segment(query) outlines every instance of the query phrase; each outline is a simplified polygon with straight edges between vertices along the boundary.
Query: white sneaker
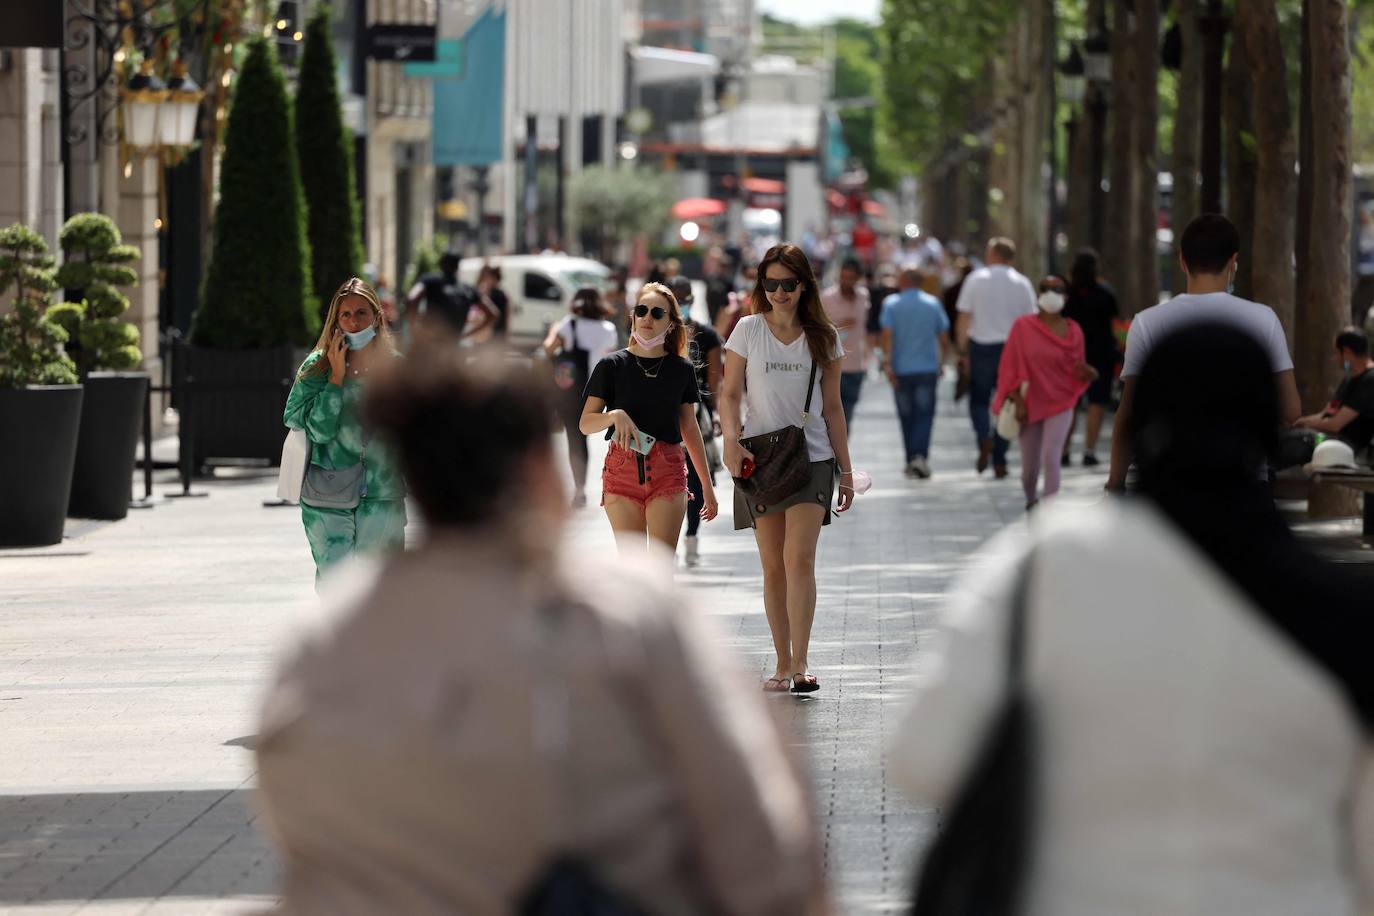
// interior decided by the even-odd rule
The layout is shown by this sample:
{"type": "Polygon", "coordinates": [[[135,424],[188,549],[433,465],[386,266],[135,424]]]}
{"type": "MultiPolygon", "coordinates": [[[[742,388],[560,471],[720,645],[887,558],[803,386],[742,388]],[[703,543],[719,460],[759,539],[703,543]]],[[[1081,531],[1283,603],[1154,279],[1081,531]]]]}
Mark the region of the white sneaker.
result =
{"type": "Polygon", "coordinates": [[[690,568],[695,568],[699,563],[699,546],[697,537],[690,536],[684,538],[684,561],[686,566],[690,568]]]}

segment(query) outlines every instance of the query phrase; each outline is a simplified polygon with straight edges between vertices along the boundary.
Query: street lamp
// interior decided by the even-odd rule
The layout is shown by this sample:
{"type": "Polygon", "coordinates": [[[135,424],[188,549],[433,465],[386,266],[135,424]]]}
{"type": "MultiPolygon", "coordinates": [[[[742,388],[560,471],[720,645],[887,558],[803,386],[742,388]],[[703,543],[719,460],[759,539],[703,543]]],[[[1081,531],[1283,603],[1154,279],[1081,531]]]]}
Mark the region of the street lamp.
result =
{"type": "Polygon", "coordinates": [[[1105,83],[1110,81],[1111,73],[1110,40],[1105,21],[1105,13],[1099,15],[1098,21],[1094,24],[1094,28],[1083,43],[1083,61],[1087,80],[1094,83],[1105,83]]]}
{"type": "Polygon", "coordinates": [[[1066,102],[1072,105],[1077,105],[1083,101],[1086,93],[1086,67],[1084,58],[1076,43],[1071,48],[1069,56],[1059,64],[1058,70],[1062,78],[1060,92],[1060,97],[1066,102]]]}
{"type": "Polygon", "coordinates": [[[123,128],[123,138],[126,145],[141,154],[145,155],[156,151],[159,144],[159,117],[162,107],[168,96],[166,85],[154,74],[152,60],[144,59],[138,71],[120,92],[120,112],[123,128]]]}
{"type": "Polygon", "coordinates": [[[194,142],[200,103],[204,95],[203,91],[188,74],[188,68],[184,61],[178,59],[172,66],[172,75],[167,83],[167,96],[159,116],[159,140],[161,146],[174,149],[188,147],[194,142]]]}

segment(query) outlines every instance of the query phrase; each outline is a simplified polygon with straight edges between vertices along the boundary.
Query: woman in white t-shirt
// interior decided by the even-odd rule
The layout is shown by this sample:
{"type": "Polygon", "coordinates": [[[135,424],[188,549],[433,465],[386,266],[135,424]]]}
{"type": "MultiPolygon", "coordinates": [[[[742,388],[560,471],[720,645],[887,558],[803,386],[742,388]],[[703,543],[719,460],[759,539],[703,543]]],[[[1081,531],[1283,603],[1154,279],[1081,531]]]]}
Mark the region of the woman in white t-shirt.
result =
{"type": "Polygon", "coordinates": [[[769,249],[759,266],[752,297],[752,314],[741,319],[726,342],[725,372],[719,407],[724,443],[724,463],[732,477],[741,478],[745,460],[755,458],[741,444],[739,439],[804,423],[812,473],[807,485],[791,497],[773,504],[751,503],[735,488],[735,529],[754,527],[763,570],[765,607],[777,655],[776,671],[763,685],[764,691],[807,693],[820,689],[818,681],[807,669],[809,643],[816,605],[815,556],[820,529],[829,522],[835,475],[839,474],[838,512],[847,511],[854,497],[852,468],[840,395],[840,359],[844,353],[836,328],[821,305],[811,265],[800,247],[783,243],[769,249]],[[818,370],[810,394],[811,412],[804,418],[813,363],[818,370]]]}
{"type": "Polygon", "coordinates": [[[566,434],[574,488],[573,507],[580,508],[586,505],[585,486],[588,463],[588,450],[586,438],[578,429],[583,403],[583,392],[592,370],[601,359],[619,347],[618,330],[607,318],[608,312],[597,289],[587,287],[576,291],[571,304],[572,314],[552,326],[543,344],[544,352],[554,359],[554,380],[559,390],[558,409],[566,434]]]}

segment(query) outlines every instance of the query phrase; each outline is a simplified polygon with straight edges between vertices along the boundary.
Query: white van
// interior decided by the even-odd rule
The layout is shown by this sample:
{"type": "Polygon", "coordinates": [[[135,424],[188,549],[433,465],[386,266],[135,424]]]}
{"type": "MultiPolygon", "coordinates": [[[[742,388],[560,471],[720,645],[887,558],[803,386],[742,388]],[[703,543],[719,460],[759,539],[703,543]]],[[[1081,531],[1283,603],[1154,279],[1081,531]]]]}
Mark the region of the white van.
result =
{"type": "Polygon", "coordinates": [[[581,287],[592,287],[604,292],[610,285],[610,271],[605,265],[590,259],[560,255],[509,255],[484,258],[465,258],[460,262],[459,275],[463,282],[475,286],[481,266],[488,263],[500,267],[502,274],[501,288],[510,300],[509,333],[510,342],[517,345],[538,344],[544,339],[550,326],[568,314],[573,294],[581,287]]]}

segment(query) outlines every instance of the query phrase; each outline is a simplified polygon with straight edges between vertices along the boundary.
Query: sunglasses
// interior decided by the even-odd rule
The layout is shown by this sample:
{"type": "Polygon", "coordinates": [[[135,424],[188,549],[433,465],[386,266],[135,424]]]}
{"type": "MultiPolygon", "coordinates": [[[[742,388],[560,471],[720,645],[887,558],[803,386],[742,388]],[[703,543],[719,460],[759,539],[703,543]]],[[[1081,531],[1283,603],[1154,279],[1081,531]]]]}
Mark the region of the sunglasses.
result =
{"type": "Polygon", "coordinates": [[[633,313],[636,318],[642,318],[650,314],[654,320],[660,320],[666,317],[668,313],[664,308],[656,306],[652,308],[642,304],[634,307],[633,313]]]}
{"type": "Polygon", "coordinates": [[[763,287],[766,292],[776,292],[780,287],[786,293],[791,293],[797,290],[801,283],[800,279],[790,278],[788,279],[765,279],[762,283],[763,287]]]}

